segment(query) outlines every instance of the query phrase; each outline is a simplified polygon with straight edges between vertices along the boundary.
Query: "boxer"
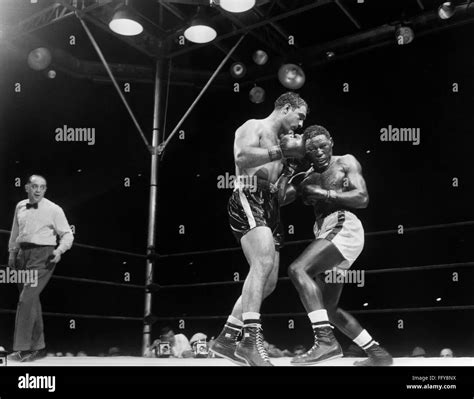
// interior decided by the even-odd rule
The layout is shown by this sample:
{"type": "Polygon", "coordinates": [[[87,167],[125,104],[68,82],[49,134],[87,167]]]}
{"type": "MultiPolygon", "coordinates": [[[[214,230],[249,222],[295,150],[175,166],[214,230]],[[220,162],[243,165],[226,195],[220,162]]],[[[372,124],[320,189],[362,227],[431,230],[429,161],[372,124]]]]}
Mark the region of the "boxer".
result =
{"type": "MultiPolygon", "coordinates": [[[[339,299],[343,288],[343,282],[325,281],[325,273],[329,271],[342,272],[349,269],[362,251],[364,244],[364,230],[362,224],[352,210],[366,208],[369,201],[369,197],[360,164],[354,156],[349,154],[339,156],[333,155],[333,140],[329,132],[322,126],[313,125],[306,129],[303,136],[306,150],[306,157],[311,163],[311,168],[305,173],[304,178],[296,188],[294,184],[287,185],[283,199],[284,204],[290,203],[300,194],[305,204],[313,207],[316,220],[314,227],[315,239],[289,267],[288,271],[290,278],[298,292],[312,325],[314,336],[314,344],[309,351],[292,359],[292,365],[305,365],[314,364],[343,356],[342,349],[332,333],[332,323],[364,350],[368,354],[368,359],[354,364],[360,366],[379,366],[392,364],[393,360],[389,353],[376,342],[366,330],[362,328],[355,318],[338,306],[339,299]]],[[[291,182],[295,181],[296,175],[291,182]]]]}
{"type": "Polygon", "coordinates": [[[263,119],[250,119],[238,128],[235,134],[234,149],[235,168],[237,180],[234,190],[228,202],[228,211],[231,230],[240,244],[248,262],[250,269],[244,283],[241,296],[237,300],[224,328],[209,350],[218,356],[226,358],[242,365],[255,366],[272,366],[265,348],[260,316],[260,308],[263,300],[274,290],[278,278],[279,248],[282,242],[282,226],[280,220],[278,180],[282,173],[292,173],[284,165],[284,161],[289,158],[302,159],[305,154],[304,144],[301,136],[292,134],[294,130],[302,126],[308,111],[307,103],[297,93],[289,92],[280,96],[275,102],[274,109],[270,115],[263,119]],[[242,339],[237,345],[237,340],[242,331],[242,339]]]}

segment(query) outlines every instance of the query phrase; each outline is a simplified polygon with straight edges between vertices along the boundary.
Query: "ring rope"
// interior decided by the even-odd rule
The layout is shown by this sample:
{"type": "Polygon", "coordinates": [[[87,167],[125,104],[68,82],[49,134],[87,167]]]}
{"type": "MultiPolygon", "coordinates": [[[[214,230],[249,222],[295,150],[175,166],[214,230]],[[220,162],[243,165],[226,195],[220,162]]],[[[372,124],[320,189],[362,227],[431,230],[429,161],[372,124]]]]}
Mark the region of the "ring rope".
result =
{"type": "MultiPolygon", "coordinates": [[[[48,312],[41,312],[44,316],[67,317],[75,318],[94,319],[122,320],[127,321],[143,321],[143,317],[118,316],[97,315],[79,314],[66,313],[48,312]]],[[[4,309],[0,308],[0,313],[9,314],[16,314],[16,309],[4,309]]]]}
{"type": "Polygon", "coordinates": [[[421,271],[452,268],[474,266],[474,262],[460,262],[458,263],[453,263],[432,265],[409,267],[392,268],[369,270],[365,270],[365,274],[378,274],[394,272],[402,272],[421,271]]]}
{"type": "MultiPolygon", "coordinates": [[[[69,281],[75,281],[79,282],[95,284],[99,284],[113,286],[125,287],[129,288],[144,289],[146,288],[146,286],[133,284],[119,283],[109,281],[90,279],[85,278],[71,277],[56,275],[53,274],[51,277],[53,279],[69,281]]],[[[0,269],[6,269],[7,267],[8,266],[2,265],[0,265],[0,269]]]]}
{"type": "MultiPolygon", "coordinates": [[[[398,268],[392,268],[369,270],[363,270],[367,274],[388,273],[414,271],[422,271],[438,269],[465,267],[470,267],[474,266],[474,262],[463,262],[461,263],[454,263],[434,265],[419,266],[398,268]]],[[[226,285],[239,284],[244,283],[244,280],[240,280],[238,281],[230,281],[216,282],[206,283],[184,284],[159,285],[159,289],[191,288],[201,287],[208,286],[219,286],[226,285]]],[[[288,277],[280,277],[277,281],[288,281],[291,279],[288,277]]]]}
{"type": "MultiPolygon", "coordinates": [[[[430,307],[410,308],[401,308],[377,309],[345,310],[351,314],[363,314],[386,313],[396,313],[417,312],[432,311],[467,310],[474,310],[474,305],[453,305],[451,306],[430,307]]],[[[205,316],[178,316],[162,317],[154,316],[154,321],[182,320],[197,320],[220,319],[226,319],[230,315],[205,316]]],[[[299,312],[301,313],[268,313],[260,315],[263,318],[293,317],[308,317],[307,313],[299,312]]]]}
{"type": "MultiPolygon", "coordinates": [[[[229,248],[217,249],[211,250],[197,251],[178,253],[166,254],[162,254],[156,255],[161,259],[185,256],[191,256],[207,254],[225,253],[230,252],[241,251],[241,247],[233,247],[229,248]]],[[[460,222],[445,224],[441,224],[424,226],[404,228],[403,232],[415,232],[441,228],[456,227],[470,226],[474,225],[474,221],[467,221],[465,222],[460,222]]],[[[390,230],[378,231],[373,232],[369,232],[365,233],[365,236],[374,236],[394,234],[398,234],[398,229],[394,229],[390,230]]],[[[290,241],[284,244],[285,247],[290,246],[308,243],[312,242],[315,239],[303,239],[305,240],[290,241]]]]}
{"type": "MultiPolygon", "coordinates": [[[[413,312],[436,311],[469,310],[474,310],[474,305],[454,305],[450,306],[431,307],[409,308],[370,309],[352,310],[345,310],[352,314],[364,314],[387,313],[400,313],[413,312]]],[[[144,321],[144,317],[117,316],[95,315],[63,313],[48,312],[42,312],[46,316],[97,319],[119,320],[130,321],[144,321]]],[[[172,316],[168,317],[152,316],[154,322],[158,321],[181,320],[200,320],[223,319],[227,318],[229,315],[201,316],[184,316],[172,316]]],[[[262,314],[263,318],[296,317],[300,317],[307,316],[307,313],[300,312],[298,313],[274,313],[262,314]]],[[[11,314],[15,314],[17,310],[11,309],[0,309],[0,313],[11,314]]]]}
{"type": "MultiPolygon", "coordinates": [[[[191,256],[205,254],[225,253],[230,252],[241,251],[241,247],[232,247],[230,248],[226,248],[210,250],[188,252],[167,254],[156,254],[151,256],[158,259],[164,259],[174,257],[187,256],[191,256]]],[[[470,226],[474,225],[474,221],[467,221],[463,222],[458,222],[443,224],[431,225],[415,227],[410,227],[404,228],[404,232],[415,232],[441,228],[458,227],[470,226]]],[[[126,255],[128,256],[147,259],[149,255],[142,254],[95,246],[78,243],[74,243],[73,246],[116,254],[126,255]]],[[[365,233],[365,236],[373,236],[394,234],[394,233],[398,234],[398,229],[392,229],[383,231],[369,232],[365,233]]],[[[314,239],[307,239],[303,240],[291,241],[285,243],[285,246],[300,245],[298,244],[309,243],[314,239]]],[[[0,229],[0,234],[10,234],[10,230],[0,229]]]]}
{"type": "Polygon", "coordinates": [[[123,255],[139,258],[146,259],[148,255],[142,254],[141,254],[125,251],[107,248],[90,245],[82,244],[78,243],[74,243],[73,246],[89,249],[96,250],[109,253],[123,255]]]}
{"type": "Polygon", "coordinates": [[[130,284],[124,283],[109,282],[111,281],[96,280],[84,278],[70,277],[56,275],[52,275],[53,280],[54,278],[60,280],[73,281],[87,283],[100,284],[105,285],[122,287],[140,289],[144,289],[147,287],[143,285],[130,284]]]}
{"type": "MultiPolygon", "coordinates": [[[[429,307],[415,308],[383,309],[373,309],[351,310],[349,312],[356,314],[407,312],[432,311],[457,310],[469,310],[474,309],[474,305],[462,305],[458,306],[429,307]]],[[[364,271],[369,274],[414,271],[464,267],[473,266],[474,262],[463,262],[461,263],[456,263],[410,267],[398,268],[390,268],[364,271]]],[[[71,317],[91,319],[99,319],[145,321],[142,317],[71,314],[48,312],[44,312],[44,316],[71,317]]],[[[148,287],[139,285],[127,284],[81,278],[61,276],[54,276],[53,274],[52,278],[63,280],[84,282],[108,285],[143,289],[148,287]]],[[[227,281],[225,282],[219,282],[188,284],[165,285],[161,286],[156,284],[152,284],[160,289],[167,288],[185,288],[211,286],[218,286],[239,284],[244,281],[227,281]]],[[[240,251],[241,247],[231,248],[203,251],[199,251],[175,254],[161,255],[156,254],[156,257],[163,258],[218,253],[236,251],[240,251]]],[[[474,225],[474,221],[468,221],[458,223],[444,224],[407,228],[403,231],[411,232],[450,227],[457,227],[474,225]]],[[[83,244],[75,243],[74,246],[90,249],[142,258],[147,258],[147,255],[140,254],[83,244]]],[[[160,317],[152,316],[154,321],[165,320],[179,320],[184,318],[191,320],[222,319],[229,315],[222,316],[160,317]]],[[[279,317],[306,316],[306,313],[275,313],[263,315],[266,317],[279,317]]],[[[398,233],[398,230],[388,230],[377,232],[367,233],[364,235],[371,236],[398,233]]],[[[288,242],[286,245],[295,245],[312,241],[312,239],[288,242]]],[[[0,309],[0,313],[9,313],[14,314],[17,310],[9,309],[0,309]]],[[[0,234],[10,234],[11,231],[0,229],[0,234]]],[[[290,280],[287,276],[279,279],[281,281],[286,281],[290,280]]],[[[0,269],[7,267],[0,265],[0,269]]]]}
{"type": "MultiPolygon", "coordinates": [[[[113,286],[140,289],[153,288],[155,291],[163,289],[188,288],[208,287],[213,286],[213,287],[231,285],[242,284],[245,280],[231,281],[211,282],[188,284],[166,284],[168,285],[153,284],[149,287],[143,285],[129,284],[83,278],[54,275],[50,278],[61,280],[113,286]]],[[[474,267],[474,262],[461,262],[459,263],[455,263],[432,265],[409,267],[392,268],[369,270],[364,270],[364,274],[378,274],[398,272],[406,272],[453,268],[466,267],[474,267]]],[[[277,281],[289,281],[290,277],[280,277],[277,281]]],[[[0,269],[6,269],[6,265],[0,265],[0,269]]]]}
{"type": "MultiPolygon", "coordinates": [[[[136,253],[125,251],[108,248],[90,245],[73,242],[73,248],[76,247],[89,249],[101,251],[103,252],[116,254],[129,256],[134,257],[147,259],[147,255],[136,253]]],[[[8,234],[12,233],[9,230],[1,229],[0,230],[0,234],[8,234]]]]}

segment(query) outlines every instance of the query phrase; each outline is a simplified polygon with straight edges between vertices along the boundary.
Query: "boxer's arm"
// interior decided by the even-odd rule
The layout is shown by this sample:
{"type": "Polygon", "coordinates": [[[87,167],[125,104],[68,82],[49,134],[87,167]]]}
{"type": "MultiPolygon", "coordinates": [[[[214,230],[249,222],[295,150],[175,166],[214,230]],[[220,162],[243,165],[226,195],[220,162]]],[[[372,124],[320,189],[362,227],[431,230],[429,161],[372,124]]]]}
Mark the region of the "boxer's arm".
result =
{"type": "Polygon", "coordinates": [[[301,172],[291,176],[285,176],[283,175],[279,178],[282,180],[279,186],[279,196],[280,206],[284,206],[289,204],[295,201],[297,197],[301,194],[300,184],[306,175],[306,172],[301,172]]]}
{"type": "Polygon", "coordinates": [[[364,208],[368,207],[369,197],[365,181],[362,174],[362,169],[360,164],[355,157],[351,155],[346,155],[344,161],[344,165],[346,168],[346,181],[350,190],[342,192],[331,192],[330,194],[331,200],[342,206],[348,207],[356,209],[364,208]]]}
{"type": "Polygon", "coordinates": [[[349,189],[343,192],[337,192],[334,190],[326,190],[315,184],[308,184],[302,183],[302,190],[304,202],[307,204],[313,204],[318,201],[326,201],[330,203],[335,203],[340,206],[355,209],[368,207],[369,198],[365,181],[362,175],[361,165],[359,163],[353,155],[346,155],[343,160],[346,173],[344,184],[349,189]]]}
{"type": "Polygon", "coordinates": [[[236,165],[241,169],[245,169],[257,167],[271,162],[269,151],[267,148],[260,148],[260,140],[262,136],[262,129],[257,122],[250,121],[245,124],[236,131],[234,146],[234,156],[236,165]]]}

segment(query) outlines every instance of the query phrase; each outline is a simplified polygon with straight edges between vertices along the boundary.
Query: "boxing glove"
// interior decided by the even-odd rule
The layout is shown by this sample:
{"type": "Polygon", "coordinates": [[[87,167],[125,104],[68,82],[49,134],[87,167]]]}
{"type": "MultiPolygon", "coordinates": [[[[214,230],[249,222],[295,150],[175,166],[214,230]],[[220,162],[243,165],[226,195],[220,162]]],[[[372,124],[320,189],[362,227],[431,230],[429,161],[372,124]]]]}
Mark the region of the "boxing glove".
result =
{"type": "Polygon", "coordinates": [[[302,159],[305,155],[305,147],[302,136],[300,135],[287,134],[281,138],[279,145],[271,147],[268,151],[269,151],[270,160],[273,161],[278,160],[282,158],[291,158],[302,159]]]}

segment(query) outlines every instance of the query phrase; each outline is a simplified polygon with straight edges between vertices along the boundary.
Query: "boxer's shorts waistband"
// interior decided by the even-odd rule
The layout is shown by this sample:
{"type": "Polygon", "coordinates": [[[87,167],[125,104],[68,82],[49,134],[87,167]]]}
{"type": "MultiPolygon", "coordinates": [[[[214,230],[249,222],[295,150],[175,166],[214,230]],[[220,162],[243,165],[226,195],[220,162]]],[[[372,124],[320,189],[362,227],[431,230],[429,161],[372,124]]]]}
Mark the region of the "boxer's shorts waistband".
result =
{"type": "Polygon", "coordinates": [[[238,182],[235,183],[235,190],[241,189],[244,190],[253,191],[251,192],[262,191],[271,194],[275,194],[279,191],[276,185],[264,179],[254,177],[254,176],[249,178],[250,182],[244,182],[246,183],[238,182]]]}

